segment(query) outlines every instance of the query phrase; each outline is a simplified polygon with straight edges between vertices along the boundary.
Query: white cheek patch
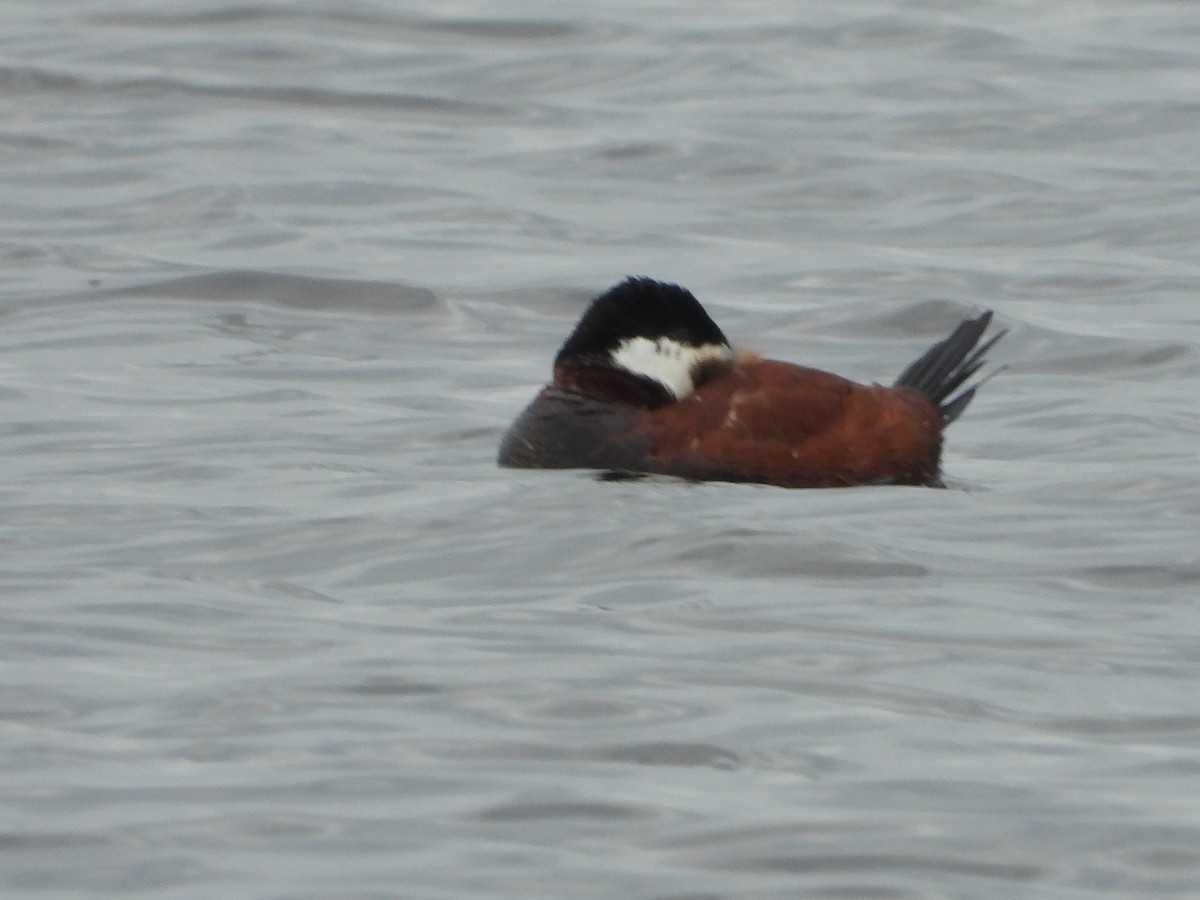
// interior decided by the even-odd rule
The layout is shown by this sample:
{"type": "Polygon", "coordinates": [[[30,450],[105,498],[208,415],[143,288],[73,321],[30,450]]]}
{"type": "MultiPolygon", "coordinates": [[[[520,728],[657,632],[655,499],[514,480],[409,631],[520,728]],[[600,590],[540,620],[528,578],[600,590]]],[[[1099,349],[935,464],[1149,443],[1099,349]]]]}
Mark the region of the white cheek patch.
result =
{"type": "Polygon", "coordinates": [[[652,339],[640,336],[622,340],[612,354],[613,364],[629,372],[655,381],[663,385],[677,400],[691,393],[694,387],[692,374],[698,366],[707,361],[728,359],[731,355],[730,347],[719,344],[704,344],[699,346],[684,344],[669,338],[652,339]]]}

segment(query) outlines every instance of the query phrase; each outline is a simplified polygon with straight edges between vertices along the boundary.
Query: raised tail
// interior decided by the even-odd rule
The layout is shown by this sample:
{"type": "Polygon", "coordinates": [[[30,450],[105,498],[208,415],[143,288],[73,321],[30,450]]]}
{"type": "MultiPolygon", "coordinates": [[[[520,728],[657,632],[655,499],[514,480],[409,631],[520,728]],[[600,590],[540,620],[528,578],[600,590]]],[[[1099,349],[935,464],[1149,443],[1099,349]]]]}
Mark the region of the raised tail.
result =
{"type": "Polygon", "coordinates": [[[959,417],[971,401],[976,391],[987,379],[980,380],[951,399],[947,399],[984,365],[986,352],[1007,332],[1002,330],[982,344],[978,344],[991,321],[993,313],[989,310],[976,318],[963,321],[950,336],[934,345],[899,376],[893,386],[910,388],[924,394],[938,406],[944,424],[949,424],[959,417]]]}

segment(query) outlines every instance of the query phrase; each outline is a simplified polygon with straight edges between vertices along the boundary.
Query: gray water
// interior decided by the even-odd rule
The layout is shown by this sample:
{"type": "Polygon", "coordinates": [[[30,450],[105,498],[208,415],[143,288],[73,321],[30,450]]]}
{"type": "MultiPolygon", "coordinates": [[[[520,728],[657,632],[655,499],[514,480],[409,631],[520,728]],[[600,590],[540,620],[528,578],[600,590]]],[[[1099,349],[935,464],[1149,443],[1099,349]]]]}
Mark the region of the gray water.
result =
{"type": "Polygon", "coordinates": [[[0,37],[0,547],[0,886],[5,896],[224,898],[1152,898],[1200,896],[1200,413],[1200,100],[1200,9],[1190,2],[561,2],[54,2],[6,0],[0,37]],[[492,462],[502,430],[547,377],[553,354],[589,298],[629,272],[676,280],[695,290],[736,343],[864,380],[886,381],[963,316],[990,307],[1010,333],[992,355],[1007,366],[948,434],[945,489],[809,491],[657,480],[606,484],[583,472],[502,472],[492,462]]]}

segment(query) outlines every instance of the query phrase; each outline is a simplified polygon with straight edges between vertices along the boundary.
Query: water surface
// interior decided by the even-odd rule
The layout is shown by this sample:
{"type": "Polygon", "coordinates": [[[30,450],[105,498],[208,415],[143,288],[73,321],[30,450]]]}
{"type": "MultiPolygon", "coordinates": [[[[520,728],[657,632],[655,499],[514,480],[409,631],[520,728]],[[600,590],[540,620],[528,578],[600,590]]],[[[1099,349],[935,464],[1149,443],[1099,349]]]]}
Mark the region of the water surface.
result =
{"type": "Polygon", "coordinates": [[[1198,261],[1200,110],[1194,96],[1199,20],[1189,4],[975,2],[551,4],[206,3],[12,3],[1,40],[0,442],[4,465],[0,627],[0,883],[10,896],[577,898],[1180,898],[1200,895],[1200,646],[1198,261]],[[866,380],[887,381],[963,316],[988,307],[1011,332],[992,356],[1007,366],[948,434],[945,491],[893,488],[809,491],[671,481],[601,482],[586,473],[499,471],[492,462],[502,430],[547,377],[553,353],[591,296],[630,272],[677,280],[695,290],[736,343],[866,380]]]}

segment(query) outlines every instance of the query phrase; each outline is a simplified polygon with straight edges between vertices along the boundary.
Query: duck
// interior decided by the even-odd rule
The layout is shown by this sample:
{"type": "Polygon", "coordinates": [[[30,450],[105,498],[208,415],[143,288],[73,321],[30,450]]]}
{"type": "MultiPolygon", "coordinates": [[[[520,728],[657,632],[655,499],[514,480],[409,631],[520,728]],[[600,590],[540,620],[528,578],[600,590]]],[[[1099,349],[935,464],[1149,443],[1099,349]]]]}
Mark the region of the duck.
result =
{"type": "Polygon", "coordinates": [[[993,317],[991,309],[964,320],[905,369],[891,386],[859,383],[827,371],[734,350],[725,335],[692,293],[674,284],[632,275],[596,297],[555,355],[552,378],[505,431],[498,452],[498,465],[511,468],[600,470],[612,477],[660,475],[696,481],[754,483],[791,488],[820,488],[886,484],[940,487],[944,430],[965,412],[985,378],[970,381],[985,364],[985,355],[1007,333],[1002,330],[983,340],[993,317]]]}

